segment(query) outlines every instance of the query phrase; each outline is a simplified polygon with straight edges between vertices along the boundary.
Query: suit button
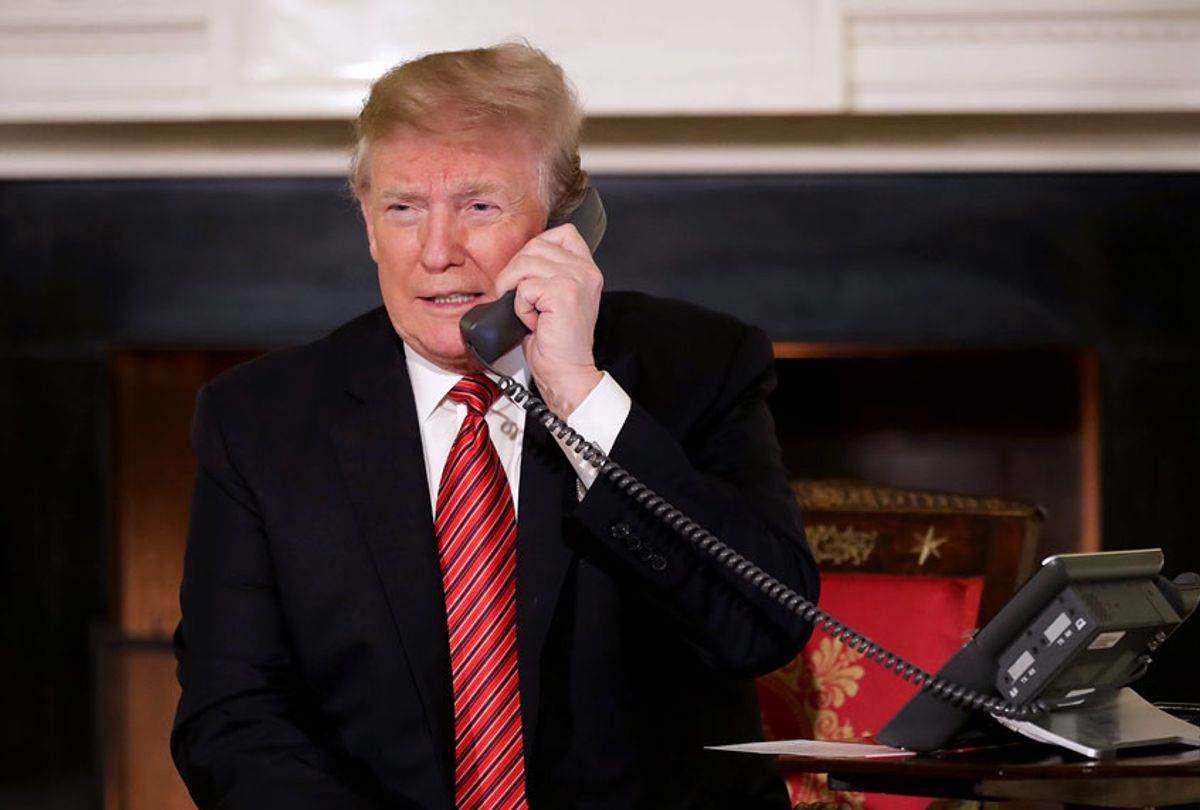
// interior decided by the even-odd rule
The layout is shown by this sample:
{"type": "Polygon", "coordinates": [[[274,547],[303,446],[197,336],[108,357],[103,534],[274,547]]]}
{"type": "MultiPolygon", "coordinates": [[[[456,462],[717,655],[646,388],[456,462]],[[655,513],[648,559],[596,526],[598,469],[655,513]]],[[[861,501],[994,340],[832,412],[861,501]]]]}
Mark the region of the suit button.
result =
{"type": "Polygon", "coordinates": [[[621,522],[619,523],[614,523],[610,528],[611,536],[617,539],[623,539],[629,536],[631,531],[628,524],[621,522]]]}
{"type": "Polygon", "coordinates": [[[666,559],[660,555],[656,554],[651,557],[650,562],[651,568],[655,571],[661,572],[666,569],[667,565],[666,559]]]}
{"type": "Polygon", "coordinates": [[[639,536],[635,534],[630,534],[625,539],[625,544],[628,551],[635,553],[643,549],[643,546],[639,536]]]}
{"type": "Polygon", "coordinates": [[[655,554],[654,548],[648,545],[644,545],[638,552],[639,559],[644,562],[649,562],[655,554]]]}

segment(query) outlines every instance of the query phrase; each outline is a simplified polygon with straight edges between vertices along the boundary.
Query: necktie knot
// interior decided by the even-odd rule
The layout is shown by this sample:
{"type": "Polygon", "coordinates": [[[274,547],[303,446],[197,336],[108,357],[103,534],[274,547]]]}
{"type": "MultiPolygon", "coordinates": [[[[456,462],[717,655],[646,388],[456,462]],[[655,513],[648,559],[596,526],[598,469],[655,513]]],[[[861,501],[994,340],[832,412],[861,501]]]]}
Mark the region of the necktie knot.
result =
{"type": "Polygon", "coordinates": [[[448,395],[451,400],[465,403],[469,409],[478,415],[483,416],[491,406],[500,392],[498,385],[485,375],[481,374],[470,374],[460,379],[451,390],[448,395]]]}

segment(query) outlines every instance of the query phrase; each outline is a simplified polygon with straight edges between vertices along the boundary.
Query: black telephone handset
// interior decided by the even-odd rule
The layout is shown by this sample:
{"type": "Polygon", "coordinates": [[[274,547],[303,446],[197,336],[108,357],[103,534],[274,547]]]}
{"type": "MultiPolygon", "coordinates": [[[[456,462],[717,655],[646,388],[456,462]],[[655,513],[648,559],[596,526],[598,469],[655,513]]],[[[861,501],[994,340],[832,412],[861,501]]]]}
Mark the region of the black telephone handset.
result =
{"type": "MultiPolygon", "coordinates": [[[[467,312],[460,321],[460,329],[466,344],[480,360],[489,365],[516,346],[530,331],[514,313],[515,290],[506,293],[495,301],[479,305],[467,312]]],[[[566,221],[551,221],[547,227],[555,227],[568,222],[574,225],[587,244],[590,251],[594,253],[604,234],[607,224],[606,213],[597,192],[589,186],[581,203],[566,221]]]]}
{"type": "MultiPolygon", "coordinates": [[[[776,603],[897,675],[919,687],[919,692],[879,735],[881,741],[919,751],[944,747],[961,730],[968,709],[989,712],[995,717],[1035,724],[1052,710],[1080,703],[1079,699],[1041,699],[1037,690],[1021,696],[1009,686],[1005,692],[1000,682],[1019,666],[989,654],[978,660],[978,644],[969,644],[936,675],[916,666],[840,622],[717,538],[639,481],[563,421],[523,385],[492,368],[492,363],[519,343],[529,331],[514,313],[515,291],[474,308],[463,317],[460,326],[467,347],[498,379],[500,390],[560,440],[562,444],[599,470],[599,475],[657,517],[704,554],[733,571],[776,603]],[[942,714],[931,708],[930,696],[943,706],[942,714]],[[996,690],[988,694],[990,676],[997,676],[996,690]],[[972,668],[964,668],[963,659],[970,659],[972,668]]],[[[1155,576],[1162,563],[1161,551],[1083,553],[1057,566],[1044,566],[979,634],[977,640],[1014,637],[1063,587],[1064,568],[1078,580],[1104,579],[1103,571],[1117,578],[1155,576]]],[[[1200,584],[1190,581],[1174,586],[1164,581],[1156,586],[1165,599],[1179,601],[1177,614],[1160,607],[1161,623],[1119,644],[1112,633],[1101,637],[1109,648],[1128,654],[1109,673],[1115,686],[1128,680],[1131,660],[1144,660],[1200,604],[1200,584]]],[[[606,228],[606,215],[596,192],[589,188],[585,200],[570,217],[593,253],[606,228]]],[[[1045,608],[1042,635],[1063,623],[1050,608],[1045,608]]],[[[1194,739],[1200,746],[1200,728],[1191,737],[1174,726],[1175,739],[1194,739]]],[[[1023,635],[1017,643],[1016,661],[1024,661],[1023,635]]],[[[1084,659],[1085,669],[1094,663],[1084,659]]]]}

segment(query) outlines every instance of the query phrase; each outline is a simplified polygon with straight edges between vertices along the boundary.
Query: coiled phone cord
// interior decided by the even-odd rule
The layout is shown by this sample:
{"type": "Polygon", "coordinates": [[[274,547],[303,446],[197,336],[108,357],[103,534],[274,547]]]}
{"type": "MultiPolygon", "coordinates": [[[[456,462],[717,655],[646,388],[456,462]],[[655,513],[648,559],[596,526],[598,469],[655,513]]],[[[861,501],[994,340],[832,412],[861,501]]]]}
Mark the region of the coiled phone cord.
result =
{"type": "Polygon", "coordinates": [[[498,385],[505,395],[555,435],[560,442],[593,466],[618,490],[631,498],[703,552],[724,565],[787,610],[799,616],[814,627],[823,630],[889,671],[951,706],[983,711],[1015,720],[1025,720],[1045,714],[1052,707],[1040,699],[1020,706],[993,695],[987,695],[941,678],[911,663],[833,617],[724,543],[637,479],[553,413],[543,401],[514,379],[500,373],[484,361],[484,366],[499,378],[498,385]]]}

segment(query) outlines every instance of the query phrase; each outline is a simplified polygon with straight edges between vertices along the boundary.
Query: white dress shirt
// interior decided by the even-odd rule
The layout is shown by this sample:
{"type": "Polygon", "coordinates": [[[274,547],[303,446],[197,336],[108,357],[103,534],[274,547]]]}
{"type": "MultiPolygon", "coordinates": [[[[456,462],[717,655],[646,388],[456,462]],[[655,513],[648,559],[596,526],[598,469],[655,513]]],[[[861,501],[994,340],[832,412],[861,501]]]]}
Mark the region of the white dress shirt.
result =
{"type": "MultiPolygon", "coordinates": [[[[449,399],[447,395],[463,375],[439,368],[405,344],[405,360],[413,390],[428,482],[431,514],[436,517],[437,490],[448,455],[466,414],[466,404],[449,399]]],[[[631,401],[628,395],[608,373],[604,371],[602,380],[567,419],[568,425],[605,452],[609,452],[630,411],[631,401]]],[[[526,411],[501,394],[485,416],[492,439],[514,496],[514,511],[518,506],[522,446],[526,411]]],[[[522,350],[519,346],[494,362],[494,367],[523,385],[528,386],[529,373],[522,350]]],[[[576,471],[581,487],[581,496],[596,478],[597,470],[572,451],[564,449],[564,453],[576,471]]]]}

